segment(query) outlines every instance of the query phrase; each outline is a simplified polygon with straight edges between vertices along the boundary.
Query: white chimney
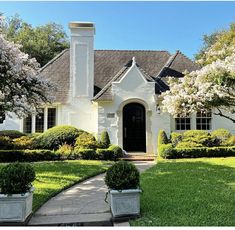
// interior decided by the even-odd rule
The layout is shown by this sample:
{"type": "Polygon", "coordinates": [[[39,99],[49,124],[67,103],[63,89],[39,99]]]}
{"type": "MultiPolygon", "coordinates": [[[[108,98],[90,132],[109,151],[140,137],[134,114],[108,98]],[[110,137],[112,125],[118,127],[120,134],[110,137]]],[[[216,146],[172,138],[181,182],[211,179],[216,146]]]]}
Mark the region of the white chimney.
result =
{"type": "Polygon", "coordinates": [[[70,22],[69,27],[71,32],[70,55],[70,68],[71,88],[73,97],[87,97],[91,99],[93,97],[94,85],[94,38],[95,30],[94,23],[88,22],[70,22]]]}

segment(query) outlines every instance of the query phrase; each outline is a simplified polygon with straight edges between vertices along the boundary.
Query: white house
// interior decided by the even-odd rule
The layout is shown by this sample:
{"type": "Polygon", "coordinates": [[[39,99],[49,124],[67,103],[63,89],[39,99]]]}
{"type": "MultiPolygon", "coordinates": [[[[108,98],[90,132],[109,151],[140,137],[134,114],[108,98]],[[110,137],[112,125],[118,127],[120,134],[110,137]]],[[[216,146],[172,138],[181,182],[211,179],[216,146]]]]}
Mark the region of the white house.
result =
{"type": "Polygon", "coordinates": [[[0,129],[16,129],[27,133],[42,132],[56,125],[66,124],[75,126],[88,131],[97,135],[105,129],[108,131],[112,143],[120,145],[127,151],[135,151],[151,153],[156,153],[157,134],[160,129],[164,129],[168,134],[173,131],[179,131],[191,129],[195,129],[212,130],[220,128],[226,128],[235,134],[235,128],[232,122],[212,114],[213,113],[203,114],[199,113],[187,118],[173,118],[167,113],[163,113],[159,107],[159,95],[168,89],[166,81],[167,76],[183,77],[184,70],[192,71],[198,68],[193,62],[179,51],[174,54],[165,51],[143,50],[94,50],[94,43],[95,27],[93,23],[85,22],[70,22],[69,26],[71,33],[71,41],[70,48],[63,51],[41,69],[41,74],[52,82],[58,87],[55,93],[55,104],[48,106],[45,105],[43,111],[37,116],[30,116],[23,120],[9,117],[0,124],[0,129]]]}

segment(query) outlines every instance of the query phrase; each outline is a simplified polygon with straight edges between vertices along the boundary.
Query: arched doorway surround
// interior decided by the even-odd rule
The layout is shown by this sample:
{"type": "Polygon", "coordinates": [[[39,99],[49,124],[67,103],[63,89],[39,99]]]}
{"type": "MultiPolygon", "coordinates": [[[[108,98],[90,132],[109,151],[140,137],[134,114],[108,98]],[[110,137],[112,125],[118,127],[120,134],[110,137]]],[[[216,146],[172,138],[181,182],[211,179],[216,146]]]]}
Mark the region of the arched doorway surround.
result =
{"type": "Polygon", "coordinates": [[[153,153],[152,133],[151,126],[152,122],[151,121],[152,111],[149,107],[148,102],[147,104],[144,100],[137,98],[133,98],[124,101],[120,104],[116,113],[117,115],[117,135],[118,145],[122,146],[123,147],[124,146],[123,135],[123,108],[127,105],[131,103],[137,103],[141,105],[145,108],[145,124],[146,136],[145,134],[146,142],[146,152],[149,153],[153,153]]]}

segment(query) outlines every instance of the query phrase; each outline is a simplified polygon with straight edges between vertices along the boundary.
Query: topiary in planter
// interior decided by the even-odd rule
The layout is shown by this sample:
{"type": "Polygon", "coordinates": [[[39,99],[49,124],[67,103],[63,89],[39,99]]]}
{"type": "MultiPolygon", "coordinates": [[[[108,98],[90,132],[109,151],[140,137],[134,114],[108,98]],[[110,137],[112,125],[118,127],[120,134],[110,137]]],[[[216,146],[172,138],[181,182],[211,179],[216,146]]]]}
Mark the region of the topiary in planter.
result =
{"type": "Polygon", "coordinates": [[[14,194],[25,193],[29,191],[32,186],[32,184],[31,184],[35,179],[35,173],[34,169],[30,164],[22,163],[13,163],[7,165],[1,169],[0,174],[0,183],[1,193],[4,194],[14,194]]]}
{"type": "Polygon", "coordinates": [[[116,190],[136,189],[139,188],[140,182],[139,172],[135,165],[131,163],[124,161],[119,161],[110,167],[107,171],[105,178],[105,182],[109,189],[116,190]]]}

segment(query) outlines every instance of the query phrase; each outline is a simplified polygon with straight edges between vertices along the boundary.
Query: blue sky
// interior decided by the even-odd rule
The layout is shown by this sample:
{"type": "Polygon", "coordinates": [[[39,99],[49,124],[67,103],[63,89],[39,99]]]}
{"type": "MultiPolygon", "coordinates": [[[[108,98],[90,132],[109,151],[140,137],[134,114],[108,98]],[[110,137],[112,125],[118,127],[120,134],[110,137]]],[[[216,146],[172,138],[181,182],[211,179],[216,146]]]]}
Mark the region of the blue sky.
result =
{"type": "Polygon", "coordinates": [[[11,16],[17,13],[26,21],[33,25],[40,25],[49,22],[55,22],[63,25],[69,35],[67,26],[69,21],[93,21],[96,25],[95,49],[136,49],[159,50],[167,50],[172,53],[179,49],[184,53],[191,58],[199,50],[202,45],[202,38],[204,34],[210,34],[210,33],[223,28],[228,28],[230,23],[235,21],[235,2],[0,2],[0,12],[4,12],[6,16],[11,16]]]}

